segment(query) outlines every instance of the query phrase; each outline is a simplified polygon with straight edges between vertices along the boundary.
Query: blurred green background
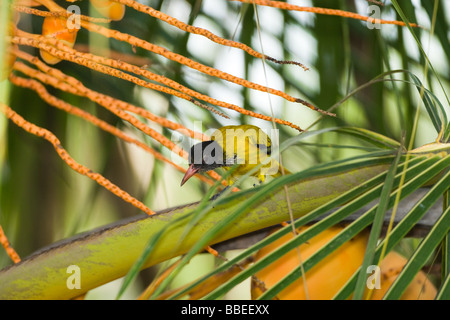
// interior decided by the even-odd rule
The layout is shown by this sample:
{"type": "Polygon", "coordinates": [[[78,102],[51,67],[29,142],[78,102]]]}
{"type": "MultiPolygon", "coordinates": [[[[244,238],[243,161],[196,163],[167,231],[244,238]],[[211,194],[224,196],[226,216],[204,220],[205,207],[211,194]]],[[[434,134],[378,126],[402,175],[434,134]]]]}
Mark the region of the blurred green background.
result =
{"type": "MultiPolygon", "coordinates": [[[[429,72],[424,76],[424,59],[408,28],[382,24],[380,29],[369,29],[365,21],[301,12],[289,12],[267,7],[257,7],[259,29],[253,5],[223,0],[187,1],[182,0],[140,1],[194,26],[205,28],[224,38],[236,40],[277,59],[298,61],[309,67],[309,71],[290,65],[276,65],[256,59],[239,50],[216,44],[201,36],[185,33],[163,22],[128,8],[123,20],[111,23],[110,27],[159,45],[200,62],[260,84],[267,85],[308,101],[322,109],[329,109],[353,90],[389,70],[404,69],[414,73],[440,100],[448,108],[447,101],[434,74],[429,72]]],[[[62,161],[48,142],[31,135],[0,117],[1,151],[0,222],[13,246],[21,257],[58,240],[139,213],[137,209],[111,194],[89,179],[76,173],[62,161]]],[[[152,156],[117,139],[80,119],[48,106],[32,90],[11,86],[4,80],[1,89],[9,91],[9,105],[26,119],[53,132],[74,159],[94,171],[102,174],[155,211],[201,199],[208,187],[194,179],[180,188],[182,174],[168,165],[154,161],[152,156]]],[[[420,103],[417,89],[408,83],[387,81],[371,84],[336,108],[337,118],[326,117],[320,120],[312,129],[340,126],[355,126],[369,129],[397,140],[404,134],[407,144],[411,137],[414,115],[419,104],[421,113],[414,147],[433,142],[436,136],[433,126],[420,103]]],[[[212,78],[162,57],[114,40],[108,40],[82,29],[78,32],[77,45],[91,45],[142,57],[149,70],[166,76],[186,86],[217,99],[236,104],[247,109],[289,120],[305,129],[321,116],[301,105],[212,78]]],[[[95,72],[75,64],[63,61],[57,65],[60,70],[80,80],[87,87],[145,108],[156,114],[193,129],[195,121],[201,121],[202,130],[233,124],[250,123],[269,131],[273,124],[223,109],[230,119],[222,118],[181,99],[138,87],[128,82],[95,72]]],[[[435,1],[417,1],[401,1],[400,5],[410,21],[424,26],[414,30],[448,93],[450,78],[450,2],[439,0],[434,35],[429,36],[435,1]]],[[[293,146],[283,153],[284,165],[293,172],[319,163],[346,157],[361,152],[356,148],[329,148],[334,144],[362,146],[359,140],[328,133],[307,141],[311,144],[293,146]]],[[[89,100],[47,87],[50,93],[94,114],[152,146],[174,161],[182,161],[151,139],[89,100]]],[[[368,6],[374,4],[363,0],[317,1],[298,0],[294,4],[341,9],[369,16],[368,6]]],[[[18,27],[29,32],[40,33],[43,18],[22,14],[18,27]]],[[[388,20],[401,20],[387,0],[381,8],[381,18],[388,20]]],[[[278,126],[281,141],[298,134],[294,129],[278,126]]],[[[98,16],[87,1],[80,1],[81,13],[98,16]]],[[[153,128],[174,139],[180,135],[150,123],[153,128]]],[[[0,268],[12,263],[0,249],[0,268]]],[[[406,73],[392,75],[397,79],[412,81],[406,73]]],[[[187,150],[193,141],[185,139],[180,142],[187,150]]],[[[36,49],[21,47],[25,51],[38,55],[36,49]]],[[[64,8],[66,2],[57,1],[64,8]]]]}

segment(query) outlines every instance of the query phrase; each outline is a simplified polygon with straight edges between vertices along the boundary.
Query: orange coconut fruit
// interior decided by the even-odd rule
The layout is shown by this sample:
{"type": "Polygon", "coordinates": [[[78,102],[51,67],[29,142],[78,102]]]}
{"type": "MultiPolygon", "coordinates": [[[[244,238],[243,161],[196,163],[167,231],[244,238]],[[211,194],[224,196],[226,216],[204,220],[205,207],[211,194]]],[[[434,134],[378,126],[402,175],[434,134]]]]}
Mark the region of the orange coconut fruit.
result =
{"type": "MultiPolygon", "coordinates": [[[[308,294],[310,299],[319,300],[327,300],[333,297],[359,267],[363,260],[369,233],[365,231],[343,245],[323,260],[310,270],[306,272],[307,288],[308,294]]],[[[270,288],[295,268],[298,267],[300,262],[297,249],[293,249],[284,256],[257,273],[256,277],[264,282],[266,288],[270,288]]],[[[341,231],[342,227],[333,227],[326,230],[299,246],[300,258],[304,261],[327,243],[331,239],[341,231]]],[[[288,300],[301,300],[307,298],[302,276],[277,295],[277,299],[288,300]]],[[[292,239],[292,233],[289,233],[258,252],[255,259],[257,261],[286,242],[292,239]]],[[[256,286],[252,286],[252,299],[257,298],[260,294],[259,290],[256,286]]],[[[309,227],[302,227],[297,232],[301,232],[309,227]]]]}
{"type": "Polygon", "coordinates": [[[119,3],[114,1],[106,0],[91,0],[91,4],[95,7],[98,12],[105,17],[112,20],[117,21],[122,19],[125,13],[125,5],[119,3]]]}
{"type": "MultiPolygon", "coordinates": [[[[389,288],[398,276],[407,262],[406,258],[396,252],[392,251],[384,258],[380,265],[380,289],[373,289],[371,299],[374,300],[381,300],[389,288]]],[[[420,271],[413,280],[402,295],[401,300],[431,300],[435,298],[437,293],[437,289],[430,281],[424,272],[420,271]]]]}
{"type": "MultiPolygon", "coordinates": [[[[316,300],[328,300],[333,298],[361,265],[365,254],[369,231],[365,230],[341,246],[305,273],[307,287],[305,288],[302,276],[276,295],[279,300],[303,300],[307,298],[306,293],[307,289],[309,299],[316,300]]],[[[294,269],[301,265],[297,250],[293,249],[282,257],[254,275],[264,283],[265,288],[270,288],[294,269]]],[[[380,289],[373,289],[372,300],[381,299],[400,272],[407,260],[395,252],[390,252],[380,265],[380,289]]],[[[420,271],[403,295],[401,299],[432,299],[436,294],[436,290],[424,273],[420,271]]],[[[299,246],[301,261],[305,260],[320,249],[330,240],[343,230],[343,226],[336,226],[326,230],[299,246]]],[[[276,241],[260,250],[255,257],[257,261],[288,241],[292,239],[292,233],[289,233],[276,241]]],[[[254,300],[262,294],[261,286],[252,281],[251,294],[254,300]]],[[[303,231],[309,227],[302,227],[299,232],[303,231]]]]}
{"type": "MultiPolygon", "coordinates": [[[[66,17],[45,17],[42,28],[42,36],[49,38],[55,38],[63,42],[72,49],[75,42],[78,29],[76,28],[69,28],[66,17]]],[[[41,49],[40,54],[43,60],[48,64],[56,64],[62,60],[52,55],[46,51],[41,49]]]]}

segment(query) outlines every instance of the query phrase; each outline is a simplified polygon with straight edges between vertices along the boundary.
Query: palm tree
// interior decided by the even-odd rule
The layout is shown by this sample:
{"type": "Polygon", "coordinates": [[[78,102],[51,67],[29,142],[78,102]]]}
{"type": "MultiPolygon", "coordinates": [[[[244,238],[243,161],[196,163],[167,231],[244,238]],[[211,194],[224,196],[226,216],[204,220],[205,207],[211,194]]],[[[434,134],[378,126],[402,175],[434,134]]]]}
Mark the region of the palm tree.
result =
{"type": "Polygon", "coordinates": [[[0,298],[72,298],[119,278],[112,297],[177,298],[186,295],[216,300],[244,281],[259,280],[253,275],[335,225],[344,223],[345,227],[324,246],[293,268],[275,286],[263,288],[261,299],[274,299],[285,289],[354,237],[367,232],[366,250],[356,270],[334,297],[364,299],[368,266],[378,265],[390,251],[402,251],[409,260],[383,298],[399,299],[420,270],[426,270],[441,300],[449,297],[449,173],[449,80],[448,4],[443,1],[422,1],[418,3],[339,1],[324,10],[316,0],[299,6],[273,1],[154,1],[144,5],[131,0],[79,2],[67,12],[68,3],[49,0],[21,0],[2,3],[2,33],[8,42],[0,48],[6,80],[2,82],[2,171],[0,218],[6,250],[0,253],[0,298]],[[220,174],[212,172],[180,187],[189,147],[210,129],[226,125],[252,123],[268,132],[277,128],[280,159],[291,172],[254,188],[250,175],[242,177],[235,186],[240,190],[228,188],[215,201],[207,201],[223,187],[220,174]],[[295,233],[291,240],[254,264],[250,264],[255,253],[288,233],[295,233]],[[196,268],[205,268],[202,274],[188,279],[183,275],[187,262],[207,256],[221,264],[213,267],[201,259],[196,268]],[[81,269],[82,289],[68,289],[68,267],[75,265],[81,269]],[[63,21],[62,29],[48,31],[44,21],[63,21]],[[13,265],[5,251],[19,253],[24,261],[13,265]],[[101,16],[102,10],[114,7],[116,16],[101,16]],[[69,30],[67,21],[79,22],[81,29],[69,30]],[[61,43],[63,32],[73,38],[77,41],[61,43]],[[192,293],[200,286],[210,288],[197,296],[192,293]],[[234,257],[226,255],[230,249],[239,249],[234,257]]]}

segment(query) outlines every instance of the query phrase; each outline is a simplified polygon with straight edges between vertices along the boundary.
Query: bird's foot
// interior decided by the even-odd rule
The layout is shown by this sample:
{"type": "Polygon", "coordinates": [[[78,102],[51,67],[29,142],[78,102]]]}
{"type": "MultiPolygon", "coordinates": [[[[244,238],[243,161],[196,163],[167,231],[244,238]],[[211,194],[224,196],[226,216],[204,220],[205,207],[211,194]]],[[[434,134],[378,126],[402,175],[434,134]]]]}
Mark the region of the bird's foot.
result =
{"type": "Polygon", "coordinates": [[[253,186],[254,187],[258,186],[259,185],[263,184],[263,181],[259,180],[259,184],[254,183],[253,186]]]}
{"type": "Polygon", "coordinates": [[[226,187],[211,197],[210,201],[212,201],[216,200],[219,196],[223,194],[223,192],[229,188],[229,186],[226,187]]]}

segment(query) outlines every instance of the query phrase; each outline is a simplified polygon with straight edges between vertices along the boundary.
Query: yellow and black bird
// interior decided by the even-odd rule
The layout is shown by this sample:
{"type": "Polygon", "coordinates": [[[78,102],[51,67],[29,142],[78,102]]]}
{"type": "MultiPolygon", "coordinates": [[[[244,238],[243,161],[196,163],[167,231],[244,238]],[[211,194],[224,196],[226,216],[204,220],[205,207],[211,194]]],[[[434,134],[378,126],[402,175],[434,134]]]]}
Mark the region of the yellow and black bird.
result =
{"type": "MultiPolygon", "coordinates": [[[[227,182],[230,186],[237,177],[245,174],[260,164],[264,163],[253,175],[257,176],[261,182],[265,182],[265,175],[277,176],[281,175],[281,167],[280,163],[271,157],[272,145],[271,140],[263,130],[256,126],[250,125],[238,125],[234,126],[226,126],[218,129],[211,135],[211,140],[201,142],[191,147],[189,158],[190,165],[181,182],[181,186],[191,177],[198,173],[213,170],[217,168],[223,168],[227,170],[237,164],[237,168],[234,170],[227,182]]],[[[287,169],[283,169],[286,174],[290,173],[287,169]]]]}

